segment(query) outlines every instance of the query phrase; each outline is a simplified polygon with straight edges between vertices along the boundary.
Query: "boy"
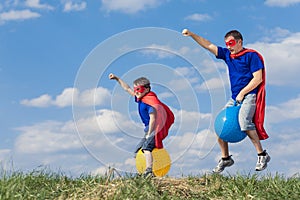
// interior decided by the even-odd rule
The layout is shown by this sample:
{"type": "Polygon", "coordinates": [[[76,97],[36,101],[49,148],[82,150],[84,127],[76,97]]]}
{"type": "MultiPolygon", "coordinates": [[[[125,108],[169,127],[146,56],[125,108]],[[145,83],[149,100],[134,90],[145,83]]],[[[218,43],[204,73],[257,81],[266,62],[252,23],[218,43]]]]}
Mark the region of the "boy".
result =
{"type": "Polygon", "coordinates": [[[152,169],[153,162],[152,151],[155,148],[163,148],[162,140],[168,135],[168,131],[171,126],[174,122],[174,116],[171,110],[163,103],[158,99],[155,93],[151,91],[150,81],[146,77],[141,77],[137,79],[133,82],[134,86],[133,91],[128,84],[121,79],[115,75],[111,73],[108,77],[112,80],[116,80],[124,90],[128,92],[131,96],[135,96],[135,100],[138,104],[138,109],[141,119],[145,126],[144,130],[145,134],[141,141],[137,146],[135,153],[136,153],[141,149],[145,155],[146,163],[146,169],[143,176],[154,176],[152,169]]]}

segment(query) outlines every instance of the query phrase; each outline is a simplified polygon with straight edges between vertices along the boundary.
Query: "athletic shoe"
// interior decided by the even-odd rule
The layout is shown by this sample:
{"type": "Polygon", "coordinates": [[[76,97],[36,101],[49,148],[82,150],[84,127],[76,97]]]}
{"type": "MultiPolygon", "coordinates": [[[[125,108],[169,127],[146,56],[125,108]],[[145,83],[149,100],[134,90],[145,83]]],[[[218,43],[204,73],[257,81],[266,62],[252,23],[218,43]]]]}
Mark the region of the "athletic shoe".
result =
{"type": "Polygon", "coordinates": [[[265,156],[258,156],[258,160],[256,166],[256,171],[260,171],[264,170],[267,166],[267,164],[271,159],[271,158],[267,152],[265,156]]]}
{"type": "Polygon", "coordinates": [[[231,157],[230,155],[230,158],[227,160],[220,159],[218,164],[213,170],[214,173],[220,173],[226,168],[224,167],[229,167],[233,165],[234,163],[234,161],[231,157]]]}
{"type": "Polygon", "coordinates": [[[153,174],[152,168],[147,168],[143,174],[144,178],[150,177],[154,177],[154,172],[153,174]]]}

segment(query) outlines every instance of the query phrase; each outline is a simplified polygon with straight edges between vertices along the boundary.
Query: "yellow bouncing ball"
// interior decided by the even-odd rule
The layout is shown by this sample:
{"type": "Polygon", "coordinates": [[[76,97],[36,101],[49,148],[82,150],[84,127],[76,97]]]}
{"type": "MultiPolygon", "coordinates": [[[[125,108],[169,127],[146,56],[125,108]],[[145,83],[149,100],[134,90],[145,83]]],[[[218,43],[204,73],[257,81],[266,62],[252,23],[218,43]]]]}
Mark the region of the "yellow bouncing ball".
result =
{"type": "MultiPolygon", "coordinates": [[[[153,162],[153,167],[152,167],[154,175],[157,177],[162,177],[166,175],[170,169],[171,165],[171,160],[169,155],[166,149],[160,149],[154,148],[152,152],[153,162]]],[[[139,150],[136,156],[136,167],[137,171],[141,174],[146,170],[146,161],[144,153],[143,154],[142,150],[139,150]]]]}

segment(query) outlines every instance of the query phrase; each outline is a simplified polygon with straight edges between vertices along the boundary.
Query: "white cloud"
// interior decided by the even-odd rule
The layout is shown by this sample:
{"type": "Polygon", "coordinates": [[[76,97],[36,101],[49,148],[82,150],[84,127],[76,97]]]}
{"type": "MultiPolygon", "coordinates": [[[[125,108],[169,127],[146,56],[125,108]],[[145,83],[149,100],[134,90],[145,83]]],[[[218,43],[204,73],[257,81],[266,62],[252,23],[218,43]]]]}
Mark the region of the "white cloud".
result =
{"type": "MultiPolygon", "coordinates": [[[[47,121],[28,126],[16,128],[20,133],[16,139],[14,145],[15,158],[17,157],[21,160],[25,157],[29,159],[21,161],[26,164],[33,163],[37,166],[42,164],[52,166],[66,165],[65,161],[60,160],[56,158],[62,158],[68,155],[81,160],[87,159],[87,156],[96,158],[102,164],[107,165],[109,162],[111,166],[120,166],[119,162],[125,161],[129,157],[133,155],[133,150],[139,139],[143,134],[142,129],[136,127],[134,122],[133,122],[120,113],[113,111],[104,109],[96,111],[96,116],[91,116],[77,120],[75,127],[75,122],[71,120],[66,122],[52,121],[47,121]]],[[[68,169],[75,168],[78,163],[78,161],[68,162],[68,169]]],[[[91,170],[91,165],[85,166],[91,170]]],[[[72,159],[66,158],[63,159],[69,161],[72,159]]],[[[0,152],[0,159],[1,157],[1,150],[0,152]]]]}
{"type": "Polygon", "coordinates": [[[1,3],[3,8],[12,7],[18,6],[20,4],[19,0],[3,0],[3,2],[2,0],[0,4],[1,6],[1,3]]]}
{"type": "Polygon", "coordinates": [[[32,107],[46,107],[52,104],[52,101],[51,96],[47,95],[49,94],[44,94],[37,98],[31,99],[32,100],[25,99],[21,101],[21,104],[24,105],[32,107]]]}
{"type": "Polygon", "coordinates": [[[217,78],[212,78],[208,80],[207,80],[203,83],[197,86],[196,88],[201,91],[211,90],[223,88],[227,88],[229,85],[229,81],[224,78],[225,79],[217,78]]]}
{"type": "Polygon", "coordinates": [[[262,40],[266,42],[281,42],[283,39],[288,37],[292,35],[293,33],[292,34],[289,30],[278,27],[276,27],[272,29],[266,29],[265,27],[261,27],[260,30],[267,36],[262,38],[262,40]]]}
{"type": "Polygon", "coordinates": [[[110,145],[107,141],[108,140],[114,145],[121,141],[123,137],[127,137],[130,133],[142,136],[135,125],[135,123],[120,113],[109,110],[103,109],[96,111],[96,116],[90,116],[76,120],[75,123],[73,120],[64,122],[54,121],[47,121],[35,124],[31,126],[27,126],[16,128],[16,130],[22,133],[17,138],[15,142],[15,149],[18,153],[37,154],[43,154],[54,153],[62,151],[69,151],[79,149],[85,146],[92,148],[97,148],[102,151],[102,150],[110,145]],[[120,134],[119,140],[117,139],[113,139],[115,133],[126,132],[129,134],[120,134]]]}
{"type": "MultiPolygon", "coordinates": [[[[145,55],[151,55],[155,56],[160,59],[169,58],[170,58],[174,57],[178,55],[181,56],[186,55],[190,53],[194,53],[195,54],[199,53],[198,49],[190,49],[189,47],[185,46],[181,47],[176,49],[169,45],[153,44],[146,47],[142,50],[140,51],[145,55]]],[[[126,47],[125,47],[121,50],[126,51],[127,51],[126,47]]]]}
{"type": "Polygon", "coordinates": [[[170,85],[176,85],[176,90],[180,90],[185,89],[189,87],[192,87],[192,83],[193,84],[199,83],[200,80],[199,73],[195,67],[178,67],[174,70],[174,74],[175,78],[171,81],[170,85]]]}
{"type": "Polygon", "coordinates": [[[298,97],[294,99],[290,99],[289,101],[282,103],[276,106],[268,106],[267,108],[267,112],[268,122],[271,123],[276,123],[288,120],[295,119],[299,119],[300,117],[300,95],[298,95],[298,97]]]}
{"type": "Polygon", "coordinates": [[[76,3],[71,0],[67,0],[69,1],[64,1],[64,10],[63,10],[64,12],[79,11],[85,10],[87,6],[87,3],[85,1],[77,3],[76,3]]]}
{"type": "Polygon", "coordinates": [[[265,3],[266,5],[270,6],[285,7],[291,6],[296,4],[299,3],[300,3],[300,0],[266,0],[265,3]]]}
{"type": "MultiPolygon", "coordinates": [[[[139,123],[134,122],[124,115],[115,111],[104,109],[95,111],[96,115],[83,118],[76,121],[76,128],[73,120],[64,122],[52,121],[47,121],[28,126],[20,127],[16,129],[20,133],[15,141],[14,148],[14,152],[20,157],[36,155],[40,158],[35,163],[41,162],[50,166],[56,166],[58,161],[55,157],[62,157],[69,152],[75,157],[77,155],[82,157],[80,150],[85,147],[91,155],[92,155],[103,164],[117,167],[123,170],[132,170],[134,167],[134,161],[131,156],[133,155],[133,150],[139,139],[143,134],[142,128],[137,126],[139,123]]],[[[168,139],[168,143],[174,147],[174,154],[178,155],[177,142],[182,152],[192,144],[193,148],[188,152],[197,155],[206,154],[210,147],[211,143],[205,132],[198,134],[200,135],[179,133],[184,136],[174,136],[174,130],[168,139]],[[203,152],[203,145],[209,145],[203,152]],[[196,151],[201,147],[201,152],[196,151]]],[[[203,114],[195,112],[181,111],[175,111],[176,119],[182,119],[182,122],[177,121],[176,123],[182,123],[183,128],[180,130],[191,130],[193,125],[199,118],[202,124],[206,124],[210,117],[210,114],[203,114]]],[[[97,173],[101,173],[105,172],[105,168],[101,167],[93,172],[97,173]]],[[[74,167],[72,163],[68,163],[70,168],[74,167]]]]}
{"type": "Polygon", "coordinates": [[[175,69],[175,73],[180,75],[190,77],[194,76],[194,75],[196,72],[195,68],[189,67],[179,67],[175,69]]]}
{"type": "Polygon", "coordinates": [[[160,99],[163,99],[161,100],[169,98],[174,97],[174,94],[170,92],[164,92],[159,94],[160,99]]]}
{"type": "Polygon", "coordinates": [[[31,8],[44,9],[48,10],[52,10],[55,8],[47,4],[42,4],[41,5],[40,0],[26,0],[25,3],[25,5],[31,8]]]}
{"type": "Polygon", "coordinates": [[[200,130],[198,129],[208,128],[209,125],[211,120],[211,114],[209,113],[202,113],[195,111],[180,110],[172,109],[175,116],[175,122],[173,126],[174,130],[175,131],[179,134],[187,132],[194,132],[200,130]]]}
{"type": "Polygon", "coordinates": [[[78,95],[79,91],[77,89],[73,88],[67,88],[63,90],[63,91],[60,95],[56,96],[56,97],[52,104],[57,106],[62,107],[71,106],[73,101],[73,94],[74,96],[74,103],[77,98],[78,100],[79,93],[78,95]]]}
{"type": "Polygon", "coordinates": [[[30,19],[37,18],[41,16],[39,13],[33,12],[27,9],[25,10],[13,10],[6,12],[0,13],[0,22],[13,21],[18,21],[30,19]]]}
{"type": "Polygon", "coordinates": [[[280,173],[282,172],[288,177],[295,175],[297,172],[299,175],[299,168],[300,164],[298,151],[299,153],[300,149],[300,145],[299,147],[300,140],[299,131],[292,128],[289,130],[285,129],[281,131],[272,130],[274,131],[272,133],[271,131],[270,139],[273,140],[272,144],[267,147],[272,159],[270,165],[272,169],[272,171],[276,171],[276,173],[280,173]],[[287,159],[281,159],[287,154],[289,155],[287,159]]]}
{"type": "Polygon", "coordinates": [[[79,132],[82,133],[98,133],[100,132],[104,134],[110,134],[122,131],[126,133],[135,132],[137,131],[136,127],[139,126],[129,119],[129,118],[118,112],[106,109],[101,109],[96,111],[96,116],[92,116],[84,118],[82,118],[76,121],[76,125],[79,132]]]}
{"type": "Polygon", "coordinates": [[[161,59],[164,58],[170,58],[175,56],[175,54],[171,53],[175,51],[170,47],[171,46],[166,45],[161,45],[153,44],[149,46],[148,47],[141,51],[144,55],[154,55],[161,59]]]}
{"type": "MultiPolygon", "coordinates": [[[[187,132],[180,136],[170,136],[169,140],[173,142],[167,147],[170,154],[173,162],[176,162],[183,158],[184,162],[181,167],[186,168],[194,168],[195,164],[196,163],[201,159],[211,153],[212,149],[216,144],[217,142],[215,133],[212,132],[206,129],[203,130],[197,133],[187,132]]],[[[181,163],[176,163],[177,167],[181,163]]]]}
{"type": "Polygon", "coordinates": [[[207,21],[212,19],[213,18],[209,15],[207,14],[203,14],[195,13],[193,14],[186,17],[185,16],[185,20],[200,21],[207,21]]]}
{"type": "Polygon", "coordinates": [[[31,126],[17,128],[18,131],[21,131],[21,133],[18,137],[15,142],[15,150],[19,153],[27,153],[31,154],[40,153],[49,153],[58,152],[64,150],[69,150],[76,149],[82,147],[81,143],[75,132],[75,128],[73,125],[73,129],[63,131],[64,123],[52,121],[47,121],[31,126]]]}
{"type": "Polygon", "coordinates": [[[294,33],[285,38],[278,42],[270,43],[263,42],[259,42],[251,44],[245,46],[251,48],[258,50],[263,56],[265,60],[267,73],[267,80],[269,84],[280,86],[289,86],[289,87],[294,85],[296,87],[300,86],[300,82],[298,80],[298,74],[300,74],[300,67],[299,69],[300,58],[297,52],[300,52],[300,33],[294,33]]]}
{"type": "Polygon", "coordinates": [[[121,0],[102,0],[102,9],[106,10],[107,12],[116,11],[123,12],[121,13],[133,14],[143,10],[145,10],[149,8],[153,8],[156,7],[161,4],[162,1],[156,0],[125,0],[127,1],[121,0]]]}
{"type": "Polygon", "coordinates": [[[98,88],[87,90],[84,91],[80,93],[78,93],[78,95],[74,97],[73,101],[75,105],[81,106],[98,105],[103,105],[107,103],[110,99],[110,97],[111,95],[109,90],[105,88],[99,87],[98,88]]]}
{"type": "Polygon", "coordinates": [[[20,102],[23,105],[33,107],[47,107],[52,106],[65,107],[74,105],[79,106],[103,105],[105,105],[110,99],[110,93],[107,89],[100,87],[97,88],[88,90],[87,90],[80,92],[78,89],[74,88],[68,88],[64,89],[62,93],[54,98],[47,94],[42,95],[39,97],[32,99],[25,99],[20,102]]]}
{"type": "Polygon", "coordinates": [[[185,90],[193,91],[193,87],[191,83],[194,81],[191,79],[184,78],[180,77],[177,77],[177,79],[171,80],[169,83],[169,85],[173,85],[171,86],[173,87],[175,92],[176,92],[176,94],[180,91],[187,91],[185,90]]]}
{"type": "Polygon", "coordinates": [[[217,66],[220,70],[218,71],[219,73],[214,72],[215,76],[219,75],[223,77],[213,77],[206,80],[203,81],[205,82],[200,83],[201,78],[200,80],[197,70],[193,67],[180,67],[175,69],[175,75],[178,74],[183,76],[187,78],[188,82],[185,81],[187,80],[175,78],[172,82],[171,80],[171,85],[176,85],[176,91],[180,90],[184,90],[190,87],[192,87],[197,90],[201,91],[205,91],[225,88],[229,86],[229,82],[228,75],[222,64],[215,63],[211,62],[213,61],[203,60],[203,64],[206,68],[201,69],[201,72],[210,73],[213,69],[209,69],[217,66]]]}

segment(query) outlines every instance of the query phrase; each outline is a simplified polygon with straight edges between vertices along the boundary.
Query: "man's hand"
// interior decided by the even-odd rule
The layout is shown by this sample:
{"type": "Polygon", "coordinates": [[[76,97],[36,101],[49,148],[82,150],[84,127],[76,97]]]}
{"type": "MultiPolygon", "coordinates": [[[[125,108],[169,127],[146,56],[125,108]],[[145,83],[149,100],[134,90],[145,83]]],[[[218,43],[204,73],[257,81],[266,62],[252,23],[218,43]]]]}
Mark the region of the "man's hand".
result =
{"type": "Polygon", "coordinates": [[[240,93],[239,93],[236,98],[236,102],[239,103],[241,103],[243,101],[244,97],[244,95],[240,93]]]}
{"type": "Polygon", "coordinates": [[[109,79],[113,80],[113,79],[117,80],[119,78],[112,73],[109,74],[109,79]]]}
{"type": "Polygon", "coordinates": [[[183,36],[191,36],[192,34],[192,32],[187,29],[183,29],[182,32],[183,36]]]}

